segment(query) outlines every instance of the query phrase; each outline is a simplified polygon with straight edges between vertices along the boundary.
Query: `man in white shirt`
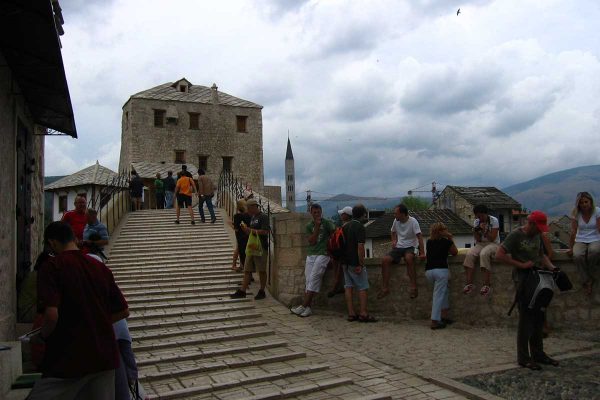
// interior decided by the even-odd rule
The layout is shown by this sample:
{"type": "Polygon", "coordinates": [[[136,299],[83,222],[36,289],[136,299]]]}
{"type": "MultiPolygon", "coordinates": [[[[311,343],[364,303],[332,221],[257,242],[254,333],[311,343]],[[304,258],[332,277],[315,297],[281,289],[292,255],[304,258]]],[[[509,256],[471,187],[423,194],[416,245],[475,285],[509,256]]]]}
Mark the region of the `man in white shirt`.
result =
{"type": "Polygon", "coordinates": [[[382,259],[382,287],[376,298],[380,299],[388,295],[390,291],[389,284],[392,264],[398,264],[403,257],[407,266],[407,273],[410,281],[409,292],[410,298],[413,299],[417,297],[418,293],[414,263],[414,253],[415,247],[418,247],[418,256],[421,260],[425,258],[425,251],[419,223],[414,217],[409,216],[407,207],[403,204],[399,204],[394,210],[395,218],[391,228],[392,250],[382,259]]]}
{"type": "Polygon", "coordinates": [[[470,294],[474,289],[473,280],[476,258],[480,258],[480,266],[484,276],[484,284],[479,291],[482,296],[488,296],[491,292],[491,262],[497,251],[500,243],[499,230],[499,222],[497,218],[490,215],[487,206],[480,204],[473,208],[474,215],[476,216],[473,229],[475,242],[475,246],[469,249],[464,261],[463,265],[465,269],[466,280],[466,284],[463,290],[463,294],[470,294]]]}

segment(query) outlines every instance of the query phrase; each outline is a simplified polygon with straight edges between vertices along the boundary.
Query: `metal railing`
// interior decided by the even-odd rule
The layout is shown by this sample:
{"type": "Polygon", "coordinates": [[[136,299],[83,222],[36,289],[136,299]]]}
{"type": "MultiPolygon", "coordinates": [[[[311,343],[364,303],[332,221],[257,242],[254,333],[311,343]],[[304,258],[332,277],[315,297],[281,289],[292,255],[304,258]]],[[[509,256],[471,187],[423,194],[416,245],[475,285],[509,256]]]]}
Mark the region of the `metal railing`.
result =
{"type": "Polygon", "coordinates": [[[94,197],[88,201],[88,207],[95,209],[98,213],[98,220],[104,224],[110,233],[114,230],[124,215],[131,211],[131,205],[129,193],[129,177],[125,174],[120,174],[114,176],[105,183],[94,197]]]}

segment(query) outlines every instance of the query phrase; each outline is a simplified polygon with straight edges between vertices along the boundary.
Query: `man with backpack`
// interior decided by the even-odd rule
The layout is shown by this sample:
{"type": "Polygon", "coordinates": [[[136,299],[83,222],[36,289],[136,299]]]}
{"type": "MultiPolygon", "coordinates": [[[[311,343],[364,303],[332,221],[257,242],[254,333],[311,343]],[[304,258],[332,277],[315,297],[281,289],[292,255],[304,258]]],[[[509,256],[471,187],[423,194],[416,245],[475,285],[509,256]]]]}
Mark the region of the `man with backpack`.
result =
{"type": "Polygon", "coordinates": [[[313,220],[307,224],[306,231],[309,235],[308,239],[309,245],[305,265],[305,293],[303,303],[296,307],[290,309],[292,313],[301,317],[309,317],[312,313],[311,306],[313,298],[320,290],[322,279],[330,259],[327,252],[327,248],[328,240],[335,229],[333,222],[322,217],[322,207],[316,203],[311,205],[310,212],[313,220]]]}
{"type": "Polygon", "coordinates": [[[531,299],[531,295],[527,295],[529,291],[525,286],[531,281],[530,276],[536,273],[536,269],[543,268],[551,270],[556,269],[544,252],[541,235],[548,230],[546,215],[540,211],[533,211],[528,217],[528,223],[523,227],[517,229],[508,235],[497,251],[495,260],[514,266],[513,275],[517,283],[517,295],[516,299],[519,309],[519,317],[517,337],[517,354],[518,364],[525,368],[533,370],[541,370],[540,364],[558,366],[559,362],[547,356],[543,349],[543,329],[545,305],[541,306],[531,299]]]}

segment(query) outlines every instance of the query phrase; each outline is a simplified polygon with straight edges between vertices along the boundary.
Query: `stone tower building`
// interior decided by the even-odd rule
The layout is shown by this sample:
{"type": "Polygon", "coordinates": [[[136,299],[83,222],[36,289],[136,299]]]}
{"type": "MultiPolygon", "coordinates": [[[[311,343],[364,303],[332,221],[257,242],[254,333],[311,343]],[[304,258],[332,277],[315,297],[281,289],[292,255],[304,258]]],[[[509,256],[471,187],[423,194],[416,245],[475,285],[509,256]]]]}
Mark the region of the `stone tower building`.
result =
{"type": "Polygon", "coordinates": [[[286,184],[286,208],[291,211],[295,211],[296,207],[295,194],[295,181],[294,160],[290,141],[288,136],[285,164],[286,184]]]}
{"type": "Polygon", "coordinates": [[[120,155],[119,172],[130,171],[132,163],[144,163],[169,164],[188,164],[204,169],[216,184],[222,170],[230,171],[255,190],[261,191],[263,187],[262,106],[219,91],[215,83],[210,87],[195,85],[183,78],[175,82],[163,84],[131,96],[123,106],[121,151],[120,155]]]}

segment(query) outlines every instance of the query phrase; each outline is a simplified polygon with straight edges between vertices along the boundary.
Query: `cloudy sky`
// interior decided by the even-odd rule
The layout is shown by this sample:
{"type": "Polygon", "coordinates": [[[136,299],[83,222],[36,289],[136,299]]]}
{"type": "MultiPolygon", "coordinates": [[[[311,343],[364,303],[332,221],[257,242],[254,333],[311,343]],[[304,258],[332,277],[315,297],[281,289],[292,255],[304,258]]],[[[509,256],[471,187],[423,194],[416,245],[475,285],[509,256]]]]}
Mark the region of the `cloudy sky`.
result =
{"type": "Polygon", "coordinates": [[[434,180],[444,184],[506,186],[558,170],[600,163],[600,29],[600,5],[599,1],[509,0],[490,1],[418,0],[319,1],[281,0],[161,1],[155,0],[61,0],[67,33],[61,38],[66,71],[80,138],[50,137],[46,139],[46,175],[69,174],[98,161],[115,170],[119,159],[121,107],[131,94],[184,76],[194,84],[209,86],[217,82],[219,90],[263,105],[265,183],[283,184],[286,141],[289,128],[296,164],[296,187],[299,193],[307,189],[328,193],[349,193],[359,195],[398,196],[434,180]]]}

